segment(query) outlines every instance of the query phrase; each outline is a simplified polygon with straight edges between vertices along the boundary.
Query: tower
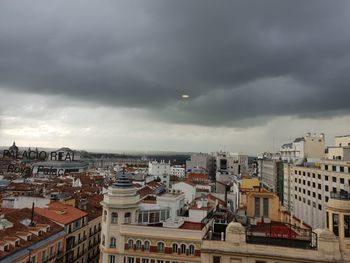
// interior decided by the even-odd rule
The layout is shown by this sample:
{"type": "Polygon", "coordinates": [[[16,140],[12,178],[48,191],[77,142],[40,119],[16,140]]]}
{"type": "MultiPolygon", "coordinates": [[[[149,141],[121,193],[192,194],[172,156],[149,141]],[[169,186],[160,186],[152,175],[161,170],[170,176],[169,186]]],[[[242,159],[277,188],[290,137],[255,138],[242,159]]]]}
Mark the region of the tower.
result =
{"type": "Polygon", "coordinates": [[[113,263],[124,262],[124,246],[125,242],[124,237],[120,235],[121,231],[128,225],[137,223],[138,217],[138,210],[140,199],[140,197],[137,193],[137,189],[133,186],[132,182],[124,172],[117,178],[117,182],[108,188],[108,192],[104,195],[104,199],[101,203],[103,207],[102,217],[101,244],[101,262],[106,263],[113,263]]]}

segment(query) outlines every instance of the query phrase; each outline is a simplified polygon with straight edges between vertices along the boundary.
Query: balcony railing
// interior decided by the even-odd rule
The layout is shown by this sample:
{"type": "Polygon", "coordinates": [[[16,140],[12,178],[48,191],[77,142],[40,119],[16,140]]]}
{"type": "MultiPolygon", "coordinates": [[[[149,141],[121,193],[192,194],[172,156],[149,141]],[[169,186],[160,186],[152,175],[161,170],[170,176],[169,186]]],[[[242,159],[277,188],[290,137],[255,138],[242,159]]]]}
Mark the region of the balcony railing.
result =
{"type": "Polygon", "coordinates": [[[331,199],[344,200],[350,200],[350,193],[346,191],[341,191],[339,192],[332,192],[330,193],[330,197],[331,199]]]}

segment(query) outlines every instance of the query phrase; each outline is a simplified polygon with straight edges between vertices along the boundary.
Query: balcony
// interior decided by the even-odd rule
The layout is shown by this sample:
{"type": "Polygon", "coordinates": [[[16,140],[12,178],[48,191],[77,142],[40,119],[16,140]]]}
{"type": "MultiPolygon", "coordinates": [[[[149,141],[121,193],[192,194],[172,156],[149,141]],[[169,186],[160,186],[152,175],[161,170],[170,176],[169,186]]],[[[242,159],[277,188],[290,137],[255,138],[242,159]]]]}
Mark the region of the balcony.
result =
{"type": "Polygon", "coordinates": [[[266,245],[279,246],[296,248],[309,249],[317,249],[317,234],[310,229],[305,229],[289,224],[277,222],[272,222],[270,223],[259,223],[255,226],[249,226],[246,230],[246,242],[248,243],[266,245]]]}
{"type": "Polygon", "coordinates": [[[344,200],[350,200],[350,193],[346,191],[343,190],[339,192],[332,192],[330,193],[330,197],[331,199],[344,200]]]}

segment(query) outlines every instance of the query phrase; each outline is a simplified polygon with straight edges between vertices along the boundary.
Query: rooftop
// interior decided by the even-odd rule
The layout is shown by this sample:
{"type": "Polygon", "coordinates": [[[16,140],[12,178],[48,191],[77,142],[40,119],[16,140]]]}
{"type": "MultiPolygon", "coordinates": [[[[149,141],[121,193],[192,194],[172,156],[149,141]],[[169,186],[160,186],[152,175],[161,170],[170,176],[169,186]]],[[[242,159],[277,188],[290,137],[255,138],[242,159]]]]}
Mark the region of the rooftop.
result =
{"type": "Polygon", "coordinates": [[[48,207],[49,208],[35,208],[35,212],[50,219],[54,221],[65,225],[75,221],[84,217],[88,215],[87,213],[81,210],[68,205],[63,204],[59,202],[51,202],[48,207]]]}

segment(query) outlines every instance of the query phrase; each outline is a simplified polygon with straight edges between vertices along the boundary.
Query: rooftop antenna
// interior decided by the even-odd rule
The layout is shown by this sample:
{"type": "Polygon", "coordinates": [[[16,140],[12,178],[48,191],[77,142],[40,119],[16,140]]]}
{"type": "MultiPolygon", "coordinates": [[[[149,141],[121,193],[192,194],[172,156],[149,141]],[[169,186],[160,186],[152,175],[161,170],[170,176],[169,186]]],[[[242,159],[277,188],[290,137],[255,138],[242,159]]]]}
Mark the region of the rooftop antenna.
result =
{"type": "Polygon", "coordinates": [[[30,225],[33,226],[34,226],[34,203],[33,201],[32,206],[31,221],[30,225]]]}

